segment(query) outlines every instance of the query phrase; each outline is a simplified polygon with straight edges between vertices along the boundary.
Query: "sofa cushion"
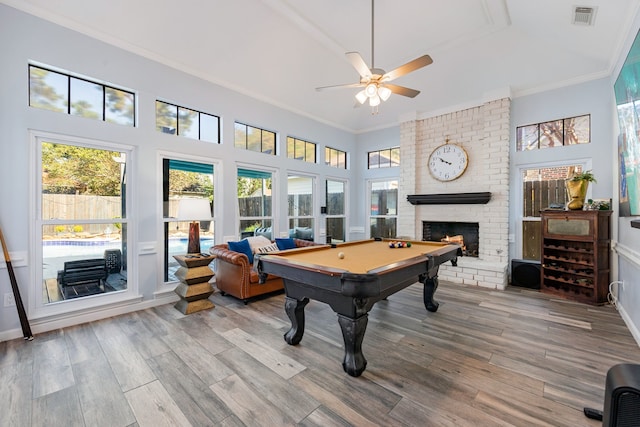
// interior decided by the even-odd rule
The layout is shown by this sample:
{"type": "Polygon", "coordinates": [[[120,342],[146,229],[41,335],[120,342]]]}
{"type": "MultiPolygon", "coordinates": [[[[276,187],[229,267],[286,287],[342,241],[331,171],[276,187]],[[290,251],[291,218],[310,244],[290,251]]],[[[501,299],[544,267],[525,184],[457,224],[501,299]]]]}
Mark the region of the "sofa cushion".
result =
{"type": "Polygon", "coordinates": [[[276,243],[272,243],[272,244],[258,248],[258,253],[267,253],[280,250],[276,243]]]}
{"type": "Polygon", "coordinates": [[[293,239],[291,238],[276,238],[275,240],[277,245],[280,250],[295,249],[296,245],[293,239]]]}
{"type": "Polygon", "coordinates": [[[229,250],[245,254],[248,258],[250,264],[253,264],[253,253],[249,242],[245,239],[242,240],[237,242],[228,242],[228,246],[229,250]]]}
{"type": "Polygon", "coordinates": [[[267,238],[263,236],[251,236],[244,239],[247,240],[251,248],[252,253],[257,253],[259,248],[270,245],[272,242],[267,238]]]}

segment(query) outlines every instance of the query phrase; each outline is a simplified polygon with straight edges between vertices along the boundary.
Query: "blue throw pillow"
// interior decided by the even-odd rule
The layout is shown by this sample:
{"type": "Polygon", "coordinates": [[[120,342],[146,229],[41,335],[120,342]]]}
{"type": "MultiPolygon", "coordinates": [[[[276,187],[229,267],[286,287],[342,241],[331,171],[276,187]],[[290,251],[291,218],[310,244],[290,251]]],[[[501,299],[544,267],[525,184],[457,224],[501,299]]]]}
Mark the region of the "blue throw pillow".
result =
{"type": "Polygon", "coordinates": [[[253,254],[249,242],[245,239],[237,242],[228,242],[228,248],[233,251],[245,254],[248,258],[250,264],[253,264],[253,254]]]}
{"type": "Polygon", "coordinates": [[[277,238],[275,239],[277,247],[281,250],[293,249],[296,248],[296,244],[292,238],[277,238]]]}

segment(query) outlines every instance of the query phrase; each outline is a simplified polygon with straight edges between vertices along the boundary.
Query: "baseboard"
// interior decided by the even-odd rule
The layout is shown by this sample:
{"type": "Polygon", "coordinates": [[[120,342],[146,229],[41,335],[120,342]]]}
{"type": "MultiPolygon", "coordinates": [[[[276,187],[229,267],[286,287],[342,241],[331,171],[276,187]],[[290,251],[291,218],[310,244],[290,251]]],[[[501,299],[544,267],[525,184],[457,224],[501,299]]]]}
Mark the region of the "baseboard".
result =
{"type": "MultiPolygon", "coordinates": [[[[72,313],[66,313],[38,319],[30,322],[31,329],[37,340],[37,334],[90,322],[146,309],[179,301],[179,297],[174,293],[166,293],[152,300],[142,300],[141,296],[132,298],[140,302],[131,303],[131,299],[119,303],[108,307],[97,307],[93,310],[84,312],[72,313]]],[[[11,340],[23,337],[22,330],[18,328],[11,330],[7,330],[0,332],[0,342],[11,340]]]]}

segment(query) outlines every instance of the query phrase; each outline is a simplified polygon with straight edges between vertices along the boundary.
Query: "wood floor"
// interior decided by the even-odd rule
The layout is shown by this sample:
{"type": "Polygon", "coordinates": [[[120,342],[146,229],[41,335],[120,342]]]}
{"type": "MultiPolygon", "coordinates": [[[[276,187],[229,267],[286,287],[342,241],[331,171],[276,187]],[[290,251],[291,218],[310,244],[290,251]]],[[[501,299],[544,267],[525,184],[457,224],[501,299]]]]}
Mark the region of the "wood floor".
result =
{"type": "Polygon", "coordinates": [[[412,286],[373,306],[362,349],[369,363],[362,377],[352,378],[342,371],[342,337],[335,314],[324,304],[312,301],[306,307],[306,332],[299,346],[289,346],[282,339],[290,324],[284,312],[282,294],[245,305],[229,296],[213,295],[214,309],[186,316],[169,305],[35,336],[35,341],[16,340],[0,343],[0,426],[273,426],[290,425],[313,426],[596,426],[601,424],[583,416],[583,406],[603,409],[605,372],[613,365],[624,362],[640,363],[640,349],[612,306],[596,307],[557,300],[523,288],[496,291],[441,282],[435,298],[441,303],[437,313],[428,313],[423,307],[421,285],[412,286]]]}

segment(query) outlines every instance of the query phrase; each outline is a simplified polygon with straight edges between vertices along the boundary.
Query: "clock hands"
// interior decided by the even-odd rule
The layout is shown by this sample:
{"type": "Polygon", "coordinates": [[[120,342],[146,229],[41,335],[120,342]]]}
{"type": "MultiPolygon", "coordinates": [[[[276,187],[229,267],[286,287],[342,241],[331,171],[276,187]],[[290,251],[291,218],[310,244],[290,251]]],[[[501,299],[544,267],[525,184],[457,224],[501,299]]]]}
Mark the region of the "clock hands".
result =
{"type": "Polygon", "coordinates": [[[446,161],[443,159],[439,157],[437,158],[442,162],[447,164],[450,165],[453,163],[446,161]]]}

